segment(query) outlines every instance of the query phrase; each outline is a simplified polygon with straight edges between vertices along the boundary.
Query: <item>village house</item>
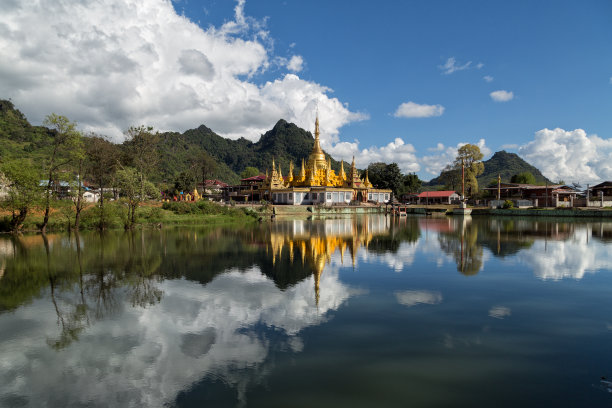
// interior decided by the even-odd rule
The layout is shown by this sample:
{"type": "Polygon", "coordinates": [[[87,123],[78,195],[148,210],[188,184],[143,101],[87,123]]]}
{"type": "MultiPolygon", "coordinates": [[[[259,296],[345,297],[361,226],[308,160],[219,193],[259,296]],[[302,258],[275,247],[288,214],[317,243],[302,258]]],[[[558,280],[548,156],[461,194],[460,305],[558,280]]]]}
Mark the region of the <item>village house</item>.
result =
{"type": "Polygon", "coordinates": [[[508,200],[513,201],[516,207],[574,207],[574,201],[579,193],[575,188],[565,185],[558,184],[554,185],[538,185],[514,183],[500,183],[498,186],[489,187],[482,189],[489,192],[492,197],[497,197],[499,189],[499,200],[491,200],[491,206],[498,207],[502,205],[504,201],[508,200]]]}
{"type": "Polygon", "coordinates": [[[453,191],[424,191],[416,196],[416,204],[423,204],[427,205],[434,204],[454,204],[460,202],[461,196],[457,192],[453,191]]]}

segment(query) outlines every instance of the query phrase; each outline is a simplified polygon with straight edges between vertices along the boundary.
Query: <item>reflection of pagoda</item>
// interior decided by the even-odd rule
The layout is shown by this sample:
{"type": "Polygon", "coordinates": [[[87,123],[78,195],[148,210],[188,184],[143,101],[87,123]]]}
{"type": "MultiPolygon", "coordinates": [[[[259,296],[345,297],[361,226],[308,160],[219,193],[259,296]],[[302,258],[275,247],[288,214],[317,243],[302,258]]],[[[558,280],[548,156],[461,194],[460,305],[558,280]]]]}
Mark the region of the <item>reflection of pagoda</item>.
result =
{"type": "Polygon", "coordinates": [[[341,262],[344,263],[344,255],[348,248],[353,266],[356,262],[357,250],[362,246],[367,247],[373,236],[372,225],[378,225],[368,222],[367,216],[365,219],[345,219],[327,220],[318,223],[314,223],[302,220],[295,220],[293,224],[273,224],[270,238],[273,266],[276,262],[276,259],[281,257],[286,248],[289,252],[289,259],[292,264],[298,250],[303,264],[308,264],[312,269],[314,280],[315,298],[318,305],[320,294],[320,279],[326,265],[331,262],[331,257],[337,250],[340,254],[341,262]]]}

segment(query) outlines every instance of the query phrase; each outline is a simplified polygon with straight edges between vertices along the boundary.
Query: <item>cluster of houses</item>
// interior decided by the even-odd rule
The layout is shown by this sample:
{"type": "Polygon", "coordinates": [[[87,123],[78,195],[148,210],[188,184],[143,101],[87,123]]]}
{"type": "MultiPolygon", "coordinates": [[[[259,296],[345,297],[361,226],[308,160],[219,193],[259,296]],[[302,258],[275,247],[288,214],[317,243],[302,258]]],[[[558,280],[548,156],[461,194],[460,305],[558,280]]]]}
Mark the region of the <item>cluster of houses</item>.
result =
{"type": "MultiPolygon", "coordinates": [[[[493,207],[502,207],[507,200],[512,202],[514,207],[520,208],[535,207],[612,207],[612,181],[606,181],[582,191],[573,186],[563,185],[538,185],[514,183],[501,183],[497,186],[482,189],[488,192],[489,198],[484,204],[493,207]]],[[[405,203],[424,205],[447,204],[460,204],[461,196],[457,192],[449,190],[447,191],[425,191],[418,194],[403,194],[399,200],[405,203]]]]}

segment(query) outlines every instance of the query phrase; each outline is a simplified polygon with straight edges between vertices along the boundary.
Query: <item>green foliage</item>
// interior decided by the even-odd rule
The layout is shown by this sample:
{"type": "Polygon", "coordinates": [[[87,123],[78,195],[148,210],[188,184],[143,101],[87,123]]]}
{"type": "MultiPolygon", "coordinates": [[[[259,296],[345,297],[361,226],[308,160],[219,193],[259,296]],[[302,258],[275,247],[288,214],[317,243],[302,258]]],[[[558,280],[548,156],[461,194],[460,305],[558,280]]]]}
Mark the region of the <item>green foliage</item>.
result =
{"type": "Polygon", "coordinates": [[[229,206],[220,205],[216,203],[204,200],[196,202],[179,201],[175,202],[167,202],[163,203],[162,208],[165,210],[171,211],[175,214],[180,215],[192,215],[217,216],[219,215],[224,216],[237,217],[241,218],[245,216],[253,217],[257,217],[257,214],[252,210],[244,208],[245,209],[236,208],[229,206]]]}
{"type": "Polygon", "coordinates": [[[174,190],[178,192],[189,192],[193,191],[196,185],[196,180],[192,173],[184,171],[179,174],[175,180],[174,185],[174,190]]]}
{"type": "Polygon", "coordinates": [[[525,184],[535,184],[536,180],[532,173],[528,172],[521,172],[523,173],[516,174],[512,176],[511,181],[512,183],[525,184]]]}
{"type": "Polygon", "coordinates": [[[414,194],[419,193],[422,187],[422,182],[419,178],[415,173],[408,173],[403,178],[403,186],[402,193],[410,193],[414,194]]]}
{"type": "Polygon", "coordinates": [[[252,177],[257,176],[261,173],[260,172],[257,167],[248,166],[240,173],[240,177],[243,179],[252,177]]]}
{"type": "Polygon", "coordinates": [[[514,203],[510,200],[505,200],[504,204],[502,206],[503,209],[510,209],[514,208],[514,203]]]}
{"type": "Polygon", "coordinates": [[[20,159],[4,163],[1,168],[8,190],[6,195],[1,203],[3,208],[9,210],[12,214],[8,223],[9,230],[16,232],[20,230],[31,208],[41,203],[41,189],[39,185],[40,175],[36,167],[31,164],[28,160],[20,159]]]}
{"type": "Polygon", "coordinates": [[[368,173],[368,178],[374,187],[384,189],[391,189],[396,196],[403,185],[403,177],[398,165],[395,163],[387,164],[380,162],[369,164],[367,169],[368,173]]]}

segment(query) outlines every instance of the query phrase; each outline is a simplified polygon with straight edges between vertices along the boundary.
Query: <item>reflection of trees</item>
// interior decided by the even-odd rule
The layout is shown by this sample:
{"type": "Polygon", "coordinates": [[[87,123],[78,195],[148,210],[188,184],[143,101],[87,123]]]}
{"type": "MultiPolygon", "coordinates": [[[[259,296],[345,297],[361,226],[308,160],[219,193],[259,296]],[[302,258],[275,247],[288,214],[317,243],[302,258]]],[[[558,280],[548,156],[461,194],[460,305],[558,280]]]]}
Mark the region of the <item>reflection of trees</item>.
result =
{"type": "Polygon", "coordinates": [[[387,253],[385,252],[397,253],[402,242],[412,243],[417,242],[421,235],[417,217],[393,217],[390,219],[389,228],[385,234],[381,234],[374,236],[367,246],[368,250],[375,253],[387,253]]]}
{"type": "Polygon", "coordinates": [[[441,233],[438,236],[441,249],[455,259],[458,271],[465,275],[475,275],[482,269],[483,263],[483,251],[482,246],[478,245],[478,228],[468,218],[456,218],[452,220],[460,225],[451,232],[441,233]]]}

